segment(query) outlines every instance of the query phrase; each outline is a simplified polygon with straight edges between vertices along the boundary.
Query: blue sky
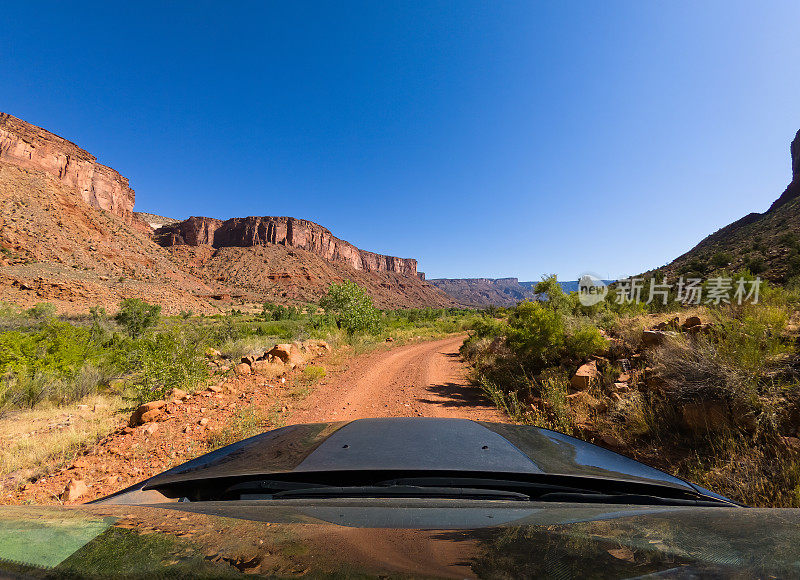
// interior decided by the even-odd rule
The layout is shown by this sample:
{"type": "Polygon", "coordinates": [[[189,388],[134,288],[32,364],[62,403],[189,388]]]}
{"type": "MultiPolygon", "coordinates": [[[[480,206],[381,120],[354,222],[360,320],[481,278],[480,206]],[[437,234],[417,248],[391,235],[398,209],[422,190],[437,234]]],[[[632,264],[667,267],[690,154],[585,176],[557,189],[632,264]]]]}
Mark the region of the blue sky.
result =
{"type": "Polygon", "coordinates": [[[610,277],[635,273],[669,262],[708,234],[751,211],[764,211],[790,181],[789,143],[800,126],[800,3],[715,1],[457,2],[328,2],[134,3],[123,9],[104,3],[11,3],[0,13],[0,109],[71,139],[129,178],[137,194],[136,209],[181,218],[190,216],[288,215],[317,221],[342,238],[372,251],[417,258],[429,277],[517,276],[527,281],[555,271],[561,279],[575,279],[586,270],[610,277]]]}

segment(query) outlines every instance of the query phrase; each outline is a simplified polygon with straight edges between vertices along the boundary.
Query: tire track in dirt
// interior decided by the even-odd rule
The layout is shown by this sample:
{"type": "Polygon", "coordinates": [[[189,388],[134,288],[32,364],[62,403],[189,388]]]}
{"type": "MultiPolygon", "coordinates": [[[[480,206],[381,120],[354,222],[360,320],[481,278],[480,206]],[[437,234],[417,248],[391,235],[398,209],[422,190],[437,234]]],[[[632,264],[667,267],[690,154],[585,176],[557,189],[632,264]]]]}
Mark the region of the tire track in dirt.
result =
{"type": "Polygon", "coordinates": [[[467,368],[458,351],[464,336],[455,336],[440,340],[411,344],[360,356],[350,361],[346,370],[334,376],[330,381],[317,385],[311,394],[289,415],[287,423],[323,422],[375,417],[412,417],[417,416],[462,418],[490,421],[510,422],[508,417],[489,402],[478,389],[470,384],[467,378],[467,368]]]}

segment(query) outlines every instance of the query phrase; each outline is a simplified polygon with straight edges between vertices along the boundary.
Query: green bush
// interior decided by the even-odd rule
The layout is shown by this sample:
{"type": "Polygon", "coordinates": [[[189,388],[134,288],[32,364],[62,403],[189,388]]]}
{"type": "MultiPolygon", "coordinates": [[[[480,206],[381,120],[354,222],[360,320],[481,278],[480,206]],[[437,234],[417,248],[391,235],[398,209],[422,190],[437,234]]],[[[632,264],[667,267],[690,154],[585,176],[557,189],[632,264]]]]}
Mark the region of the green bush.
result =
{"type": "Polygon", "coordinates": [[[765,259],[761,256],[755,256],[748,259],[746,263],[747,269],[753,274],[757,275],[764,272],[768,268],[765,259]]]}
{"type": "Polygon", "coordinates": [[[120,304],[119,310],[115,317],[116,321],[125,328],[131,338],[137,338],[143,334],[145,330],[154,326],[158,323],[162,306],[148,303],[138,299],[125,299],[120,304]]]}
{"type": "Polygon", "coordinates": [[[326,376],[326,371],[324,367],[318,365],[310,364],[303,369],[303,378],[304,382],[311,384],[320,380],[326,376]]]}
{"type": "Polygon", "coordinates": [[[76,401],[93,392],[109,377],[120,370],[121,362],[113,345],[108,346],[101,342],[91,328],[78,327],[51,318],[39,328],[31,332],[11,331],[0,333],[0,407],[32,407],[45,400],[59,404],[76,401]]]}
{"type": "Polygon", "coordinates": [[[199,383],[208,377],[208,368],[204,355],[204,344],[200,341],[194,340],[191,334],[178,329],[168,332],[163,332],[137,340],[131,352],[129,370],[135,373],[131,383],[133,390],[132,398],[139,403],[164,398],[174,387],[190,391],[199,383]]]}
{"type": "Polygon", "coordinates": [[[25,311],[25,314],[30,318],[40,320],[51,318],[55,316],[56,310],[56,306],[50,303],[44,302],[37,304],[33,307],[25,311]]]}
{"type": "Polygon", "coordinates": [[[733,256],[728,252],[717,252],[711,259],[711,264],[716,267],[723,268],[729,265],[733,260],[733,256]]]}
{"type": "Polygon", "coordinates": [[[361,333],[378,332],[380,325],[380,311],[375,308],[371,298],[364,290],[349,279],[340,284],[331,284],[326,295],[320,302],[320,307],[332,316],[337,327],[344,330],[350,335],[361,333]]]}

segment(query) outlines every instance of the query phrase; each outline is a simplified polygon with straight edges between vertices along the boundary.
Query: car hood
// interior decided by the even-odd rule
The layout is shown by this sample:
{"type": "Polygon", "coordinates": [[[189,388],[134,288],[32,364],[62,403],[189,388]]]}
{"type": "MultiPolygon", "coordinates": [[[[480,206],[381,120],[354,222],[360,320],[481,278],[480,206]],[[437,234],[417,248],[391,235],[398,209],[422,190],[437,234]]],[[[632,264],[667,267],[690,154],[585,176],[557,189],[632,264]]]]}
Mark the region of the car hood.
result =
{"type": "Polygon", "coordinates": [[[292,425],[253,437],[203,456],[158,475],[146,482],[145,488],[158,488],[177,483],[207,479],[288,473],[353,470],[358,471],[380,470],[404,472],[436,470],[440,471],[533,474],[600,478],[631,482],[662,485],[694,491],[699,489],[689,483],[621,455],[569,436],[542,428],[457,419],[415,418],[358,419],[348,422],[292,425]]]}

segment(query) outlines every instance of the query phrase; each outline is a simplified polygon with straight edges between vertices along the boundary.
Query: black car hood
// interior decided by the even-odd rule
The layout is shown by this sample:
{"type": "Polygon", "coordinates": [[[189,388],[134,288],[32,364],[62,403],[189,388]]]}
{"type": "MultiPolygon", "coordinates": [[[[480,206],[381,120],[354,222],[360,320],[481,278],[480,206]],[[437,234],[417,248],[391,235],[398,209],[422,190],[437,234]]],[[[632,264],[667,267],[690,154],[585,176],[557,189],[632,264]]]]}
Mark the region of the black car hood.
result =
{"type": "Polygon", "coordinates": [[[172,484],[208,479],[305,472],[382,470],[403,472],[436,470],[440,471],[530,474],[601,478],[638,483],[654,484],[695,491],[691,484],[621,455],[561,433],[535,427],[454,419],[418,418],[380,418],[344,422],[294,425],[261,434],[203,456],[158,475],[146,481],[145,489],[157,489],[172,484]]]}

